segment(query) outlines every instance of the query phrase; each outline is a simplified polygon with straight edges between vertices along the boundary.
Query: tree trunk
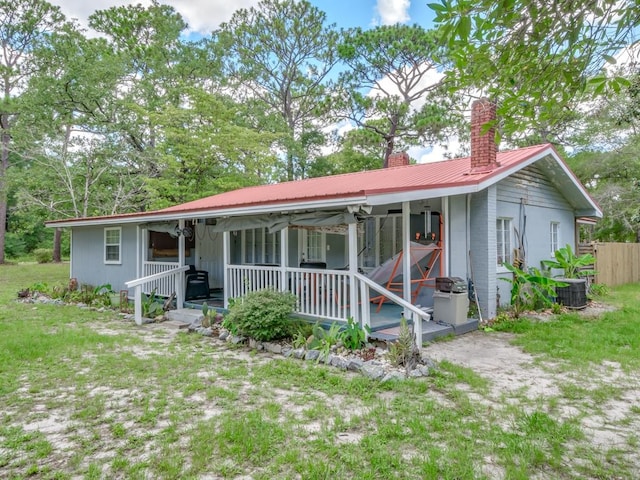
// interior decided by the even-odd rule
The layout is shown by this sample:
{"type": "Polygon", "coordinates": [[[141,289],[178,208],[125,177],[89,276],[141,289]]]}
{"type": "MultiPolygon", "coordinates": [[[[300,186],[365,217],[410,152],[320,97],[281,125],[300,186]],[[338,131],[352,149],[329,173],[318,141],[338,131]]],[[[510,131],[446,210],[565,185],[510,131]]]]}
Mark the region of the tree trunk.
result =
{"type": "Polygon", "coordinates": [[[5,115],[0,115],[0,122],[2,130],[0,145],[0,264],[5,264],[5,242],[6,236],[7,214],[8,188],[6,178],[6,173],[8,168],[9,148],[10,136],[5,127],[6,123],[8,120],[5,115]]]}
{"type": "Polygon", "coordinates": [[[56,228],[54,232],[53,253],[53,260],[56,264],[61,262],[61,242],[62,232],[61,228],[56,228]]]}
{"type": "Polygon", "coordinates": [[[388,161],[389,157],[393,152],[395,145],[395,139],[398,126],[399,117],[398,114],[394,114],[391,119],[391,127],[389,133],[385,137],[386,142],[386,146],[384,155],[383,168],[388,168],[388,161]]]}

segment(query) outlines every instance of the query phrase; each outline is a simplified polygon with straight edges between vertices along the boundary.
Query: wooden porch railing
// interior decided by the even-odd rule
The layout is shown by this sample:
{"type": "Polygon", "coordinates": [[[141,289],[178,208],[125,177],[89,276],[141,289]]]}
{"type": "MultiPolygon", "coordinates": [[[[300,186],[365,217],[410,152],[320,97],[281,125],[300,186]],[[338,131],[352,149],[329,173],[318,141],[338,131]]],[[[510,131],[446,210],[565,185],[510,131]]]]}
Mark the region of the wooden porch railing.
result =
{"type": "Polygon", "coordinates": [[[422,342],[422,320],[429,320],[429,314],[358,272],[354,276],[355,282],[357,305],[351,305],[350,284],[350,272],[342,270],[320,270],[301,268],[283,268],[276,266],[228,265],[228,298],[239,298],[251,292],[267,288],[273,288],[292,292],[298,298],[297,313],[345,323],[350,316],[359,320],[362,326],[370,326],[370,289],[402,307],[409,313],[414,325],[414,333],[420,346],[422,342]]]}
{"type": "Polygon", "coordinates": [[[176,291],[178,308],[182,307],[184,296],[183,280],[185,271],[189,270],[190,266],[183,266],[164,271],[130,281],[125,283],[126,288],[135,288],[134,293],[134,314],[136,325],[142,325],[142,295],[143,289],[149,289],[149,285],[153,285],[156,281],[173,276],[171,284],[176,286],[175,290],[164,296],[169,296],[176,291]]]}
{"type": "Polygon", "coordinates": [[[285,268],[283,281],[283,270],[277,266],[229,265],[228,270],[228,292],[225,292],[228,298],[239,298],[251,292],[269,288],[280,290],[290,291],[298,298],[297,313],[305,315],[318,316],[329,320],[346,321],[351,315],[349,307],[348,281],[349,277],[348,272],[341,270],[318,270],[302,268],[285,268]]]}
{"type": "MultiPolygon", "coordinates": [[[[159,277],[153,281],[145,283],[143,286],[143,293],[148,294],[155,290],[156,294],[161,296],[168,297],[174,292],[176,292],[175,284],[173,275],[159,277]]],[[[145,261],[143,264],[143,277],[147,277],[161,273],[171,271],[180,265],[176,262],[153,262],[145,261]]]]}
{"type": "Polygon", "coordinates": [[[369,304],[370,294],[369,289],[372,289],[402,307],[411,314],[414,328],[414,337],[418,346],[422,346],[422,320],[430,321],[430,314],[424,311],[373,281],[360,273],[356,273],[355,277],[359,287],[362,308],[360,314],[360,321],[362,326],[366,325],[370,326],[370,309],[369,304]]]}

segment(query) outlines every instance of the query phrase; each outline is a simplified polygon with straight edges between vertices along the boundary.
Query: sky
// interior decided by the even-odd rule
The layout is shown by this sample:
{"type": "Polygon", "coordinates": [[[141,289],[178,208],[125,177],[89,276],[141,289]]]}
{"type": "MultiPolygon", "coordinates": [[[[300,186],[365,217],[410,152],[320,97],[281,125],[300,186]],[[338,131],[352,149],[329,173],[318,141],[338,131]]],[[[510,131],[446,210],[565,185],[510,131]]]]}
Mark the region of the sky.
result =
{"type": "MultiPolygon", "coordinates": [[[[360,27],[367,28],[378,25],[386,25],[398,23],[418,24],[426,28],[430,28],[433,13],[427,6],[427,0],[310,0],[311,3],[326,13],[328,23],[335,23],[338,28],[360,27]]],[[[189,24],[191,30],[196,33],[206,34],[216,28],[223,22],[229,20],[236,9],[258,5],[258,0],[160,0],[160,3],[173,6],[189,24]]],[[[87,17],[96,10],[132,3],[151,4],[148,0],[130,2],[119,0],[94,0],[90,2],[83,0],[49,0],[53,4],[59,6],[68,18],[76,18],[85,26],[87,17]]]]}
{"type": "MultiPolygon", "coordinates": [[[[309,0],[311,4],[325,12],[328,24],[334,24],[338,29],[356,27],[366,29],[380,25],[407,24],[416,24],[426,28],[431,28],[434,14],[427,6],[428,0],[309,0]]],[[[221,23],[229,20],[236,9],[249,8],[258,4],[260,0],[159,0],[160,3],[170,5],[183,16],[190,28],[190,38],[195,39],[219,27],[221,23]]],[[[146,6],[150,4],[150,0],[127,1],[123,0],[94,0],[90,2],[86,0],[48,0],[53,4],[59,6],[68,19],[77,19],[81,26],[87,27],[87,18],[97,10],[129,4],[141,4],[146,6]]],[[[456,153],[460,146],[456,139],[451,139],[448,150],[441,147],[413,147],[408,150],[410,156],[420,162],[425,162],[442,160],[446,154],[456,153]]],[[[329,130],[336,128],[344,133],[345,129],[338,126],[331,126],[329,130]]]]}

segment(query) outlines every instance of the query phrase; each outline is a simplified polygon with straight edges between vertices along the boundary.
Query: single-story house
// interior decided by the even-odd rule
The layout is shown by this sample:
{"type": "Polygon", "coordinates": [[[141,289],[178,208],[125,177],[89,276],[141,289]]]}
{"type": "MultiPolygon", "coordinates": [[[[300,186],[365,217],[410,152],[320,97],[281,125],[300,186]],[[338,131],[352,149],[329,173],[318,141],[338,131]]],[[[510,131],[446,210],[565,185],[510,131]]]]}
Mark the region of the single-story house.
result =
{"type": "Polygon", "coordinates": [[[344,321],[351,316],[363,323],[370,323],[370,300],[393,301],[414,318],[427,318],[437,277],[456,277],[473,281],[484,319],[495,317],[498,304],[509,302],[509,283],[499,280],[508,274],[502,263],[518,260],[537,267],[559,247],[576,243],[578,218],[600,219],[602,212],[550,143],[498,153],[493,130],[482,126],[495,118],[495,104],[479,99],[472,107],[471,156],[412,166],[404,152],[390,157],[389,168],[244,188],[155,211],[47,222],[48,227],[68,227],[72,233],[70,277],[92,285],[109,283],[116,289],[154,291],[165,296],[175,291],[181,306],[186,292],[184,271],[189,267],[206,272],[207,290],[218,293],[222,306],[252,290],[268,287],[290,290],[299,297],[298,313],[332,321],[344,321]]]}

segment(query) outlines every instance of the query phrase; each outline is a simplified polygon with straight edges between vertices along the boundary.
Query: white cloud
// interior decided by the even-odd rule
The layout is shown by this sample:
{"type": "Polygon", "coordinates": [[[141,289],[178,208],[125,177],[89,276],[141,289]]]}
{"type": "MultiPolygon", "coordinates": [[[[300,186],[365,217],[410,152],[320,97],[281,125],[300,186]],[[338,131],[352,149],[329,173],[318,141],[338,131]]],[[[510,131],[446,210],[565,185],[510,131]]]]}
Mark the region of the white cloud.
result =
{"type": "MultiPolygon", "coordinates": [[[[165,0],[160,2],[174,7],[176,11],[180,13],[189,25],[191,31],[202,33],[207,33],[216,28],[223,22],[228,21],[235,10],[242,8],[248,8],[258,4],[258,0],[237,0],[230,2],[223,0],[165,0]]],[[[86,27],[88,17],[97,10],[107,9],[111,7],[139,3],[147,7],[152,3],[148,0],[139,0],[134,2],[121,0],[95,0],[91,2],[84,0],[52,0],[53,4],[59,6],[68,18],[76,18],[82,26],[86,27]]]]}
{"type": "Polygon", "coordinates": [[[408,12],[410,5],[410,0],[377,0],[376,8],[379,18],[380,23],[384,25],[392,25],[398,23],[404,23],[410,20],[410,17],[408,12]]]}

